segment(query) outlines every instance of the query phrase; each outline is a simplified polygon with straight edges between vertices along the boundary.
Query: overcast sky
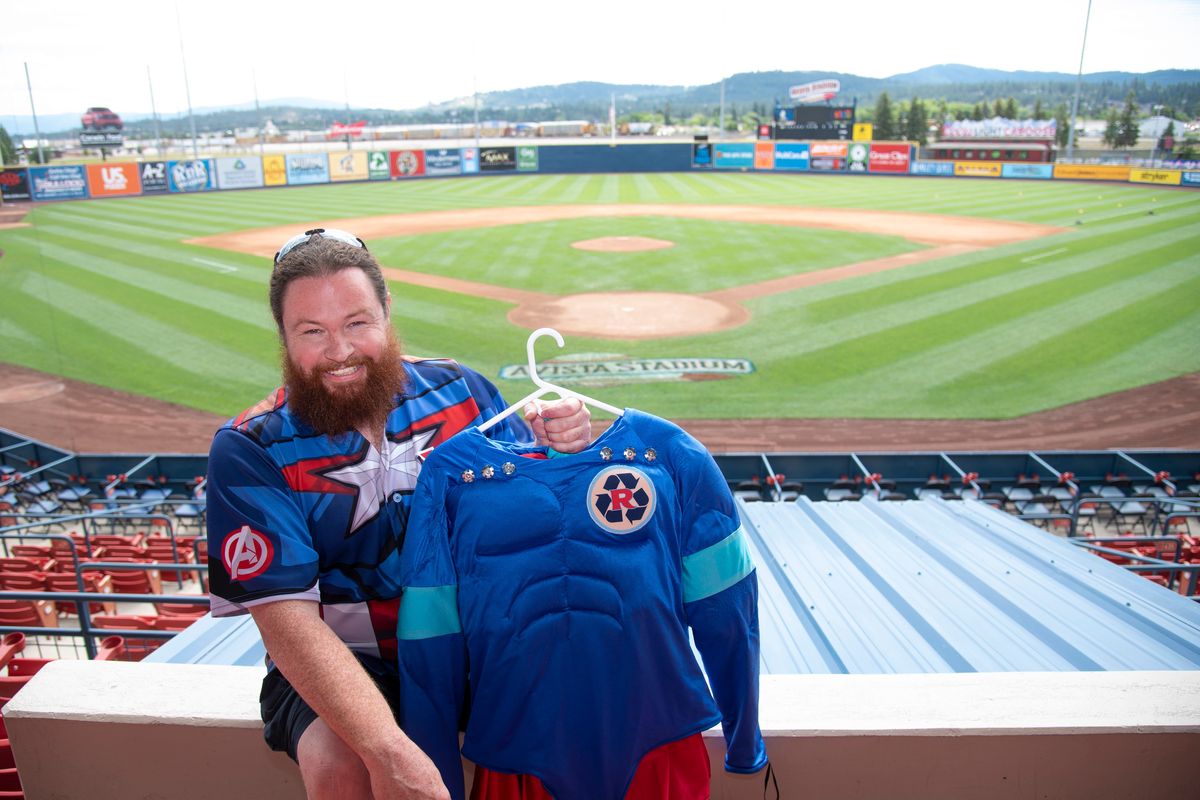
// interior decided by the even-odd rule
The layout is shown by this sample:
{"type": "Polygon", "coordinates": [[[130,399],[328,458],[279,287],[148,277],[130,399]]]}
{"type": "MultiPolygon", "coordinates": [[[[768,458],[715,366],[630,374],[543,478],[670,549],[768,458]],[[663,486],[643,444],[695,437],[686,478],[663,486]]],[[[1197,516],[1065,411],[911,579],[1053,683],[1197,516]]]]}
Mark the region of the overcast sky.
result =
{"type": "MultiPolygon", "coordinates": [[[[1007,70],[1077,71],[1088,0],[908,0],[697,2],[634,0],[411,3],[400,0],[361,0],[351,3],[262,3],[251,0],[131,0],[105,4],[94,0],[57,0],[51,4],[5,3],[0,61],[0,121],[30,114],[23,63],[28,63],[38,115],[82,111],[90,105],[106,105],[128,117],[151,109],[149,74],[160,115],[187,110],[181,40],[193,108],[239,104],[259,100],[306,97],[355,106],[410,108],[484,91],[586,80],[613,83],[704,85],[739,72],[777,70],[828,70],[881,78],[944,62],[1007,70]]],[[[1093,0],[1084,73],[1113,70],[1140,72],[1171,68],[1200,68],[1200,0],[1093,0]]]]}

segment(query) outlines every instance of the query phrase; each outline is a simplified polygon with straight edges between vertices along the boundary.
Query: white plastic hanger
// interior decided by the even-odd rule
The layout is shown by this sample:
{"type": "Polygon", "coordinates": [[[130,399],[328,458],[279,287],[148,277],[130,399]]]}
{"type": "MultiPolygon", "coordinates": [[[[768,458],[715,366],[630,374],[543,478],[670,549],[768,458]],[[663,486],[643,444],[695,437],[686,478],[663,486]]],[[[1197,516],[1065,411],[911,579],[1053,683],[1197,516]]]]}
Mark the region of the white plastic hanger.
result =
{"type": "Polygon", "coordinates": [[[564,347],[564,340],[560,333],[553,328],[543,327],[532,332],[526,342],[529,376],[538,388],[528,395],[509,406],[503,411],[478,426],[479,432],[484,432],[528,403],[550,392],[557,393],[561,398],[574,397],[586,403],[619,416],[623,415],[623,410],[616,407],[546,381],[540,378],[537,372],[534,351],[535,341],[542,336],[547,335],[552,337],[560,348],[564,347]]]}

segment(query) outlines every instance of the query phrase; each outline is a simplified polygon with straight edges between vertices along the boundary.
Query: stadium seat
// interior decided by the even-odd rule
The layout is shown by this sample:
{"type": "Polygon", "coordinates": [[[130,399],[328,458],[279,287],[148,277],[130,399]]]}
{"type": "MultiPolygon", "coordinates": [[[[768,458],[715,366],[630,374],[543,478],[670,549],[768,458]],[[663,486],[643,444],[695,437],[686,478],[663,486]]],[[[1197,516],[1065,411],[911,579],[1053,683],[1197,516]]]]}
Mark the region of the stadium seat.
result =
{"type": "Polygon", "coordinates": [[[0,572],[0,589],[12,591],[44,591],[46,587],[46,574],[41,572],[0,572]]]}
{"type": "Polygon", "coordinates": [[[58,627],[58,617],[52,602],[45,600],[14,600],[0,599],[0,625],[18,627],[58,627]]]}
{"type": "Polygon", "coordinates": [[[4,635],[0,640],[0,668],[6,667],[11,660],[24,650],[26,643],[26,639],[25,634],[18,632],[11,632],[4,635]]]}
{"type": "MultiPolygon", "coordinates": [[[[80,592],[78,579],[74,573],[52,573],[45,576],[46,587],[49,592],[80,592]]],[[[96,594],[111,594],[113,590],[111,576],[102,573],[90,572],[83,575],[83,591],[96,594]]],[[[115,613],[116,603],[111,601],[95,601],[89,603],[89,613],[115,613]]],[[[58,601],[56,604],[59,614],[78,615],[78,605],[73,601],[58,601]]]]}

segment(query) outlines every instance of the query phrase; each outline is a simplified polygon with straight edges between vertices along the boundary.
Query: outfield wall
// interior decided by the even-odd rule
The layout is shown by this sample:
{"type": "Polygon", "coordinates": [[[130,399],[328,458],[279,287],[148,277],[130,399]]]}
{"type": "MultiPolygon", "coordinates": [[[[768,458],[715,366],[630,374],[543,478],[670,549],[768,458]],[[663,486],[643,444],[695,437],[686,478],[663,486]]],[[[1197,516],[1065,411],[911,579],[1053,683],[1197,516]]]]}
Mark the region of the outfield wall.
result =
{"type": "Polygon", "coordinates": [[[859,142],[837,141],[791,142],[752,142],[543,145],[521,145],[280,154],[158,161],[115,161],[98,164],[38,166],[0,169],[0,193],[5,201],[49,201],[352,182],[521,173],[562,174],[677,172],[691,171],[804,172],[835,174],[878,174],[1032,180],[1110,181],[1169,186],[1200,187],[1200,171],[1107,165],[1047,164],[976,161],[918,161],[914,146],[906,142],[859,142]]]}

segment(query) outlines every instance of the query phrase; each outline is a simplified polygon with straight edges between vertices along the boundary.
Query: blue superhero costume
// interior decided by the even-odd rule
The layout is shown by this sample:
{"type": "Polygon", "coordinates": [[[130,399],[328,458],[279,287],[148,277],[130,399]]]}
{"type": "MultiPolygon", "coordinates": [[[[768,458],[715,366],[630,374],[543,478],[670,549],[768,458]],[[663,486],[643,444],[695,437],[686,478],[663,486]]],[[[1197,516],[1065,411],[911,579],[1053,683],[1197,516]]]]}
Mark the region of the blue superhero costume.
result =
{"type": "Polygon", "coordinates": [[[564,799],[622,798],[641,758],[651,749],[723,723],[728,771],[757,772],[767,761],[757,719],[759,658],[756,577],[729,488],[710,456],[696,440],[672,423],[630,409],[582,453],[546,460],[521,458],[537,448],[491,440],[469,427],[429,455],[419,479],[400,569],[404,591],[398,626],[402,706],[426,723],[441,716],[441,730],[422,725],[415,740],[429,753],[452,751],[466,700],[457,663],[468,663],[470,704],[463,754],[491,770],[536,775],[553,796],[564,799]],[[712,687],[711,695],[688,640],[689,626],[712,687]]]}
{"type": "MultiPolygon", "coordinates": [[[[404,359],[406,381],[387,420],[382,453],[355,431],[332,437],[318,434],[293,415],[283,388],[229,422],[215,436],[209,459],[207,510],[212,615],[240,615],[253,605],[286,599],[319,601],[324,620],[354,652],[383,670],[396,672],[396,618],[400,592],[399,556],[420,464],[417,454],[498,413],[505,406],[496,388],[474,371],[447,360],[404,359]]],[[[520,417],[510,417],[496,427],[497,435],[532,442],[532,434],[520,417]]]]}

